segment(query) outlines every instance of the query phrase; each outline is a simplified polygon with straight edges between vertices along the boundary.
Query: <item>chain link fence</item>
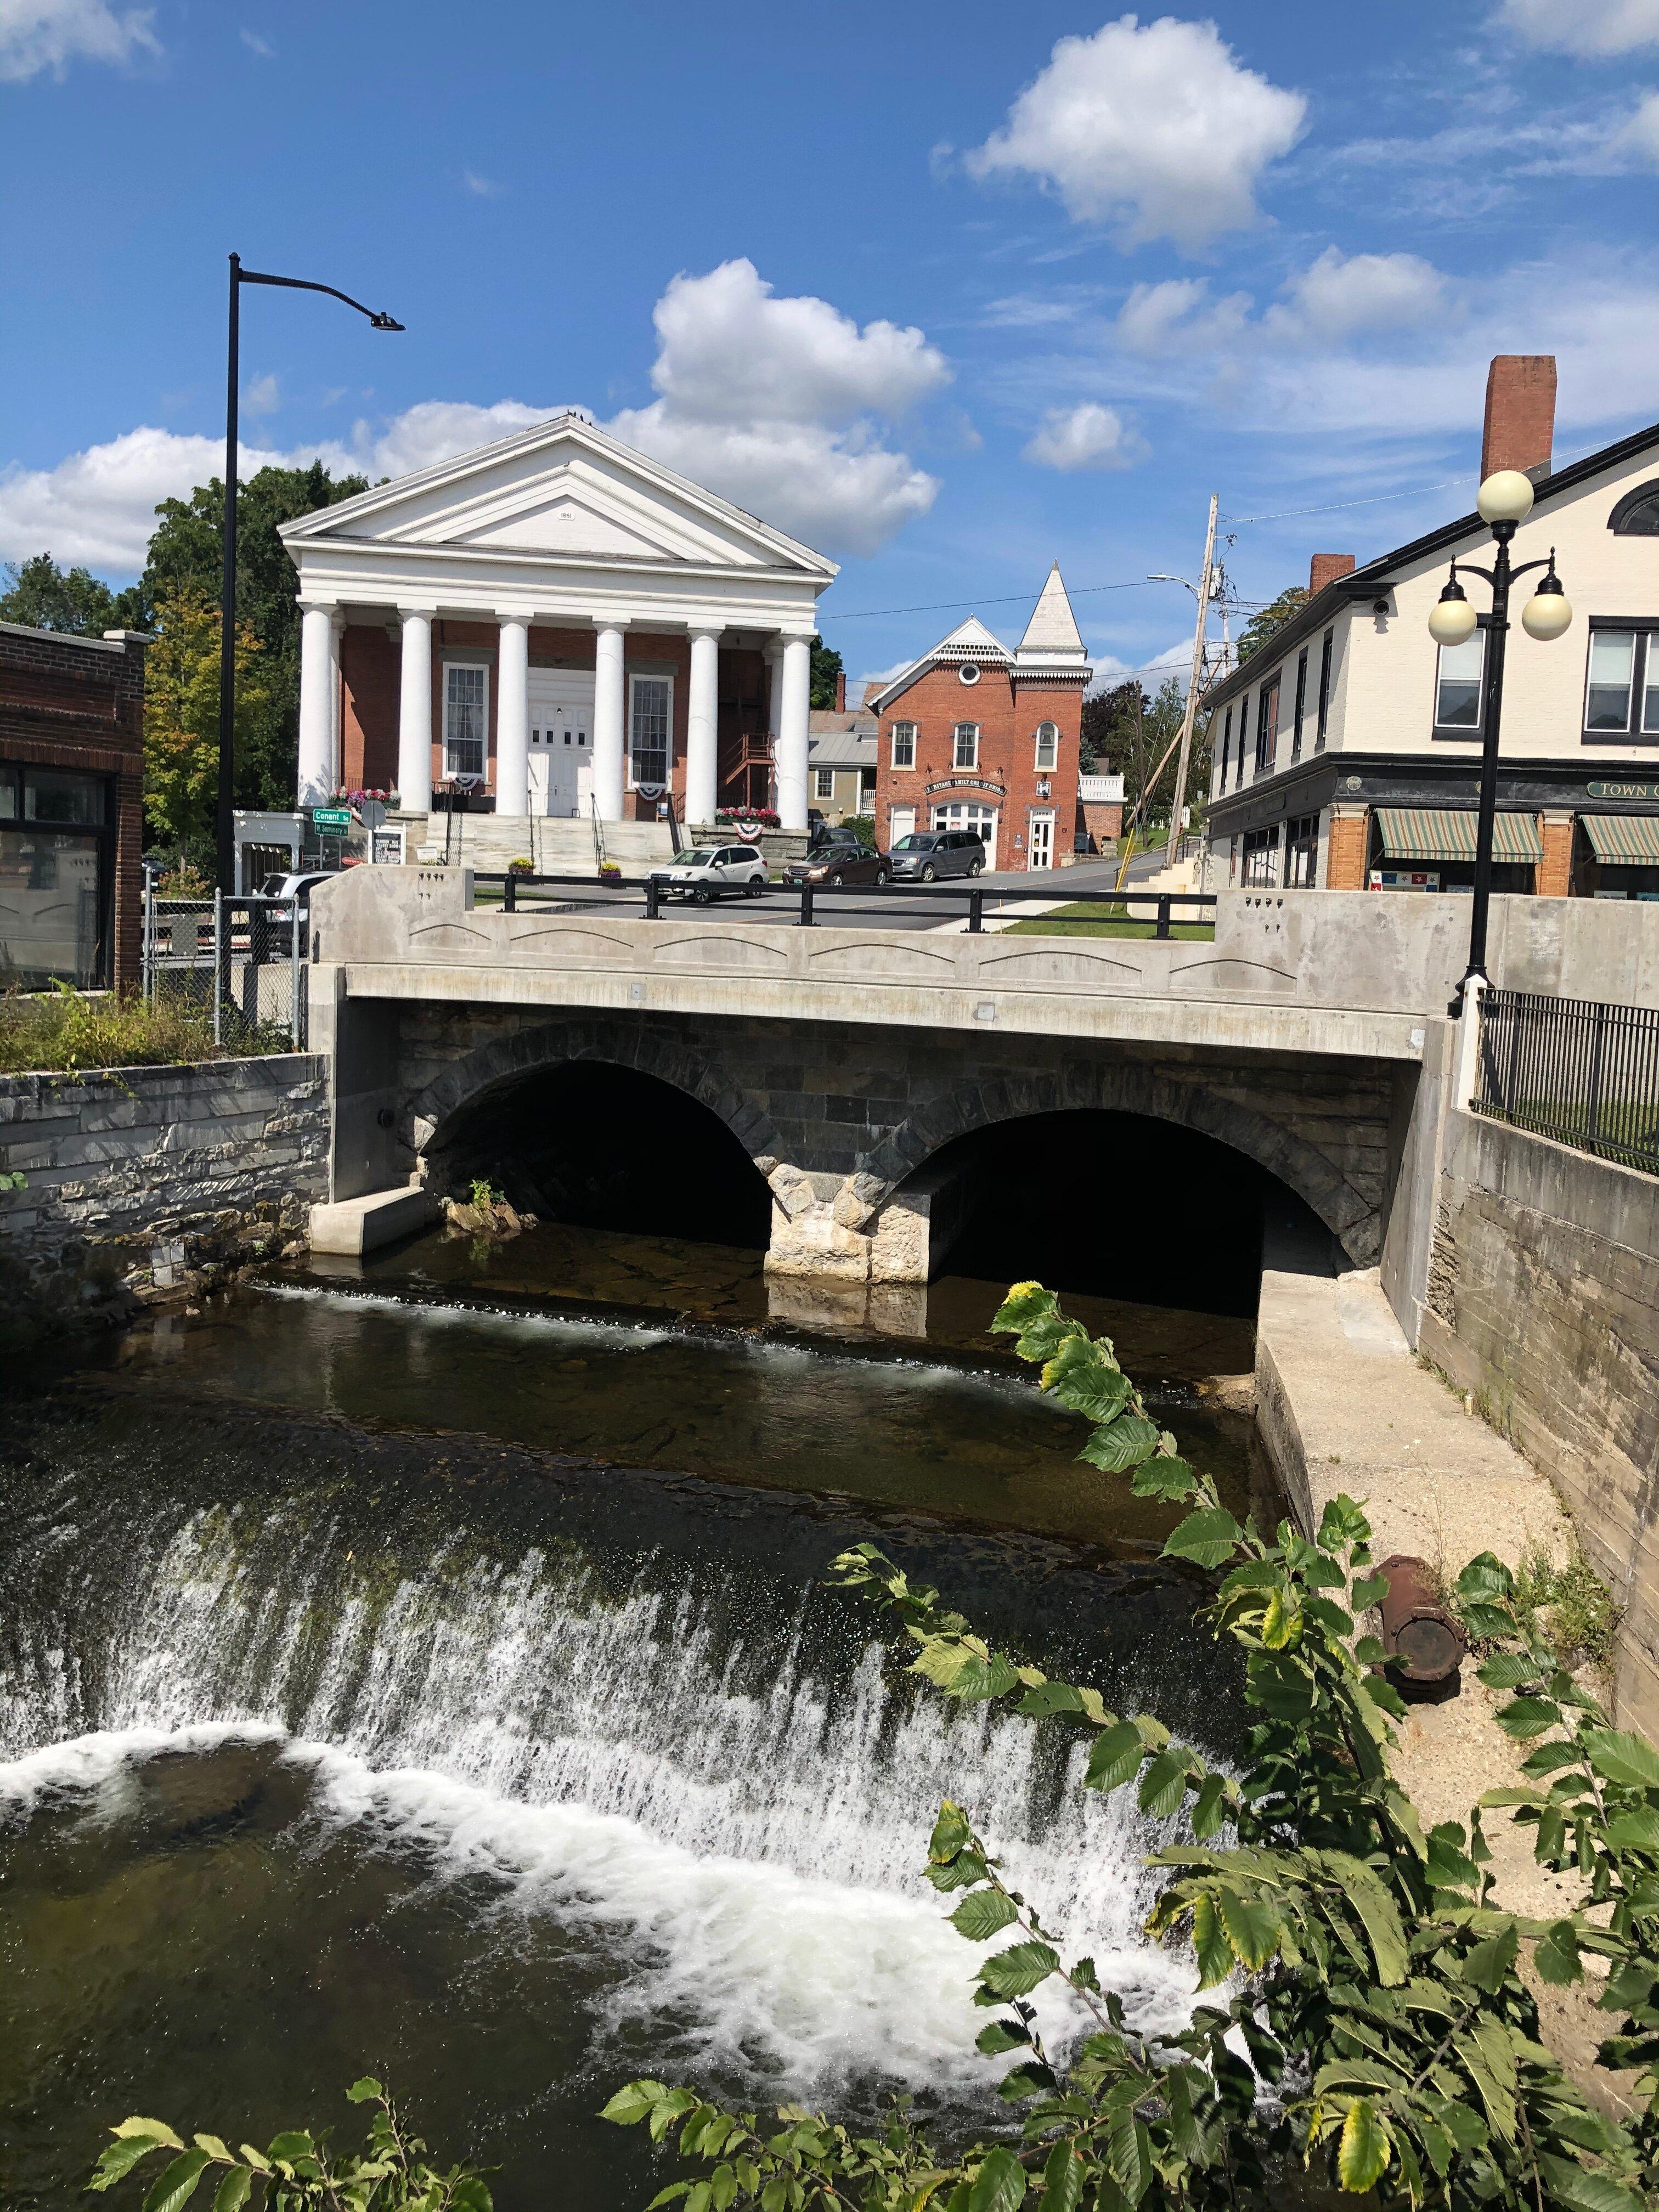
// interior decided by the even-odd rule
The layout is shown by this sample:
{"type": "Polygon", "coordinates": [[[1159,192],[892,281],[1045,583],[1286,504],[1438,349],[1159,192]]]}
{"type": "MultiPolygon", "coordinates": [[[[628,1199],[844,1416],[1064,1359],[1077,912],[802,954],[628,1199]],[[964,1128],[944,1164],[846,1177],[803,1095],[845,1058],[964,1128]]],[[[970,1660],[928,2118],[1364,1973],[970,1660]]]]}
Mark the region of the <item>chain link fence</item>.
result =
{"type": "Polygon", "coordinates": [[[211,1023],[216,1041],[233,1048],[304,1049],[306,1042],[306,988],[307,918],[302,903],[291,897],[228,897],[218,894],[197,900],[147,896],[144,911],[143,979],[145,1001],[195,1012],[211,1023]]]}

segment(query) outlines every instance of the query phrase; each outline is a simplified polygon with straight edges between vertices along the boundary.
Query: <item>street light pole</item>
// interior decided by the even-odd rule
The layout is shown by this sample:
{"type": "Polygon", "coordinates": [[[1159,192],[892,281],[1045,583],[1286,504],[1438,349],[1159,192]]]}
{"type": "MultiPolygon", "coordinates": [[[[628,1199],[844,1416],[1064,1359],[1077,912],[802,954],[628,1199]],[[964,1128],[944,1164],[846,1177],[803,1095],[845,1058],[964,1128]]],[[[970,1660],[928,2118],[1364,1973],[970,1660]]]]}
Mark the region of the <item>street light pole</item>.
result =
{"type": "Polygon", "coordinates": [[[1443,647],[1462,645],[1475,634],[1479,620],[1458,580],[1460,568],[1486,580],[1493,595],[1482,675],[1482,757],[1477,818],[1475,872],[1468,964],[1458,991],[1465,1012],[1490,981],[1486,963],[1495,837],[1502,704],[1510,587],[1520,577],[1538,568],[1546,571],[1522,615],[1522,625],[1532,637],[1545,642],[1563,635],[1573,613],[1555,570],[1555,554],[1515,566],[1510,559],[1510,544],[1533,507],[1533,483],[1521,471],[1500,471],[1485,479],[1477,497],[1478,511],[1492,529],[1497,550],[1492,568],[1453,561],[1450,576],[1429,619],[1431,633],[1443,647]]]}
{"type": "Polygon", "coordinates": [[[332,286],[244,270],[238,253],[230,254],[222,585],[218,749],[216,813],[216,876],[219,889],[227,896],[235,895],[234,819],[235,672],[240,348],[240,289],[246,283],[316,291],[337,298],[365,316],[375,330],[395,332],[405,328],[386,313],[373,311],[332,286]]]}

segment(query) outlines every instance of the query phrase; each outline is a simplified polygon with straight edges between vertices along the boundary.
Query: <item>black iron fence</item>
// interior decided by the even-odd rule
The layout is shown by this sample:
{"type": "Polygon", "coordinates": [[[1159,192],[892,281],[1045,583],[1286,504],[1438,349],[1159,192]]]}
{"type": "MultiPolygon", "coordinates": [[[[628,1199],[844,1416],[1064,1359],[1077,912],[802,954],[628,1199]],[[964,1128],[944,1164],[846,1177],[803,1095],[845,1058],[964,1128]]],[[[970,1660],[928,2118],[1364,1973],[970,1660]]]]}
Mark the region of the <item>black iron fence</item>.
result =
{"type": "Polygon", "coordinates": [[[959,919],[969,933],[982,933],[987,917],[1032,903],[1081,905],[1100,919],[1146,924],[1156,939],[1170,939],[1176,923],[1212,926],[1217,902],[1214,894],[1141,891],[1067,893],[1063,874],[1031,887],[986,886],[972,882],[876,885],[777,883],[712,887],[672,884],[657,873],[636,879],[511,872],[474,874],[475,895],[510,912],[531,906],[574,910],[595,905],[655,921],[687,902],[737,910],[730,918],[773,922],[789,917],[799,926],[880,927],[889,923],[945,927],[959,919]]]}
{"type": "Polygon", "coordinates": [[[195,901],[151,896],[145,899],[142,981],[146,1000],[193,1008],[212,1021],[216,1041],[270,1050],[285,1041],[296,1051],[306,1043],[307,1000],[305,981],[307,920],[305,907],[293,898],[207,896],[195,901]]]}
{"type": "Polygon", "coordinates": [[[1621,1164],[1659,1175],[1659,1010],[1488,988],[1481,994],[1480,1042],[1475,1111],[1621,1164]]]}

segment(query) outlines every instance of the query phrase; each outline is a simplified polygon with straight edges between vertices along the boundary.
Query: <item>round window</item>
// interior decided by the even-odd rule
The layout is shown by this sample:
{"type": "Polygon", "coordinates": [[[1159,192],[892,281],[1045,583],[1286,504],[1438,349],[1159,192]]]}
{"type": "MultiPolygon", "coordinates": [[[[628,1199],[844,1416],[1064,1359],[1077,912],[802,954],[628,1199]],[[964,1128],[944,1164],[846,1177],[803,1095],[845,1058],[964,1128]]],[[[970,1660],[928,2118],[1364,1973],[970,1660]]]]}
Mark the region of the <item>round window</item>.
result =
{"type": "Polygon", "coordinates": [[[963,665],[959,669],[959,681],[965,685],[975,684],[980,679],[981,671],[977,665],[970,663],[963,665]]]}

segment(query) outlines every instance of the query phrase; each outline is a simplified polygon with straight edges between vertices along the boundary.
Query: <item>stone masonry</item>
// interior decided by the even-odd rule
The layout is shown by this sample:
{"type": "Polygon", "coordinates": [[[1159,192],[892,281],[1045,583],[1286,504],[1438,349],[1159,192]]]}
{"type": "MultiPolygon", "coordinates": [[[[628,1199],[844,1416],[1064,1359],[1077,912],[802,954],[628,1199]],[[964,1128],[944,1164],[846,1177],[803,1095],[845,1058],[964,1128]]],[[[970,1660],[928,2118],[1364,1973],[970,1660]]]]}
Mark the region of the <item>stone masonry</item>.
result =
{"type": "Polygon", "coordinates": [[[399,1007],[399,1147],[442,1184],[446,1137],[497,1088],[571,1060],[605,1060],[653,1075],[697,1098],[728,1123],[770,1185],[775,1206],[769,1271],[889,1281],[927,1279],[927,1163],[954,1137],[996,1123],[1065,1108],[1106,1108],[1177,1122],[1231,1145],[1298,1191],[1362,1266],[1376,1260],[1387,1188],[1395,1075],[1386,1065],[1105,1042],[969,1036],[890,1028],[651,1014],[575,1014],[429,1003],[399,1007]]]}
{"type": "Polygon", "coordinates": [[[326,1194],[328,1121],[326,1064],[313,1055],[279,1055],[182,1066],[0,1077],[0,1171],[21,1171],[24,1187],[0,1194],[0,1309],[13,1323],[30,1312],[115,1318],[137,1298],[186,1289],[304,1231],[308,1206],[326,1194]]]}

